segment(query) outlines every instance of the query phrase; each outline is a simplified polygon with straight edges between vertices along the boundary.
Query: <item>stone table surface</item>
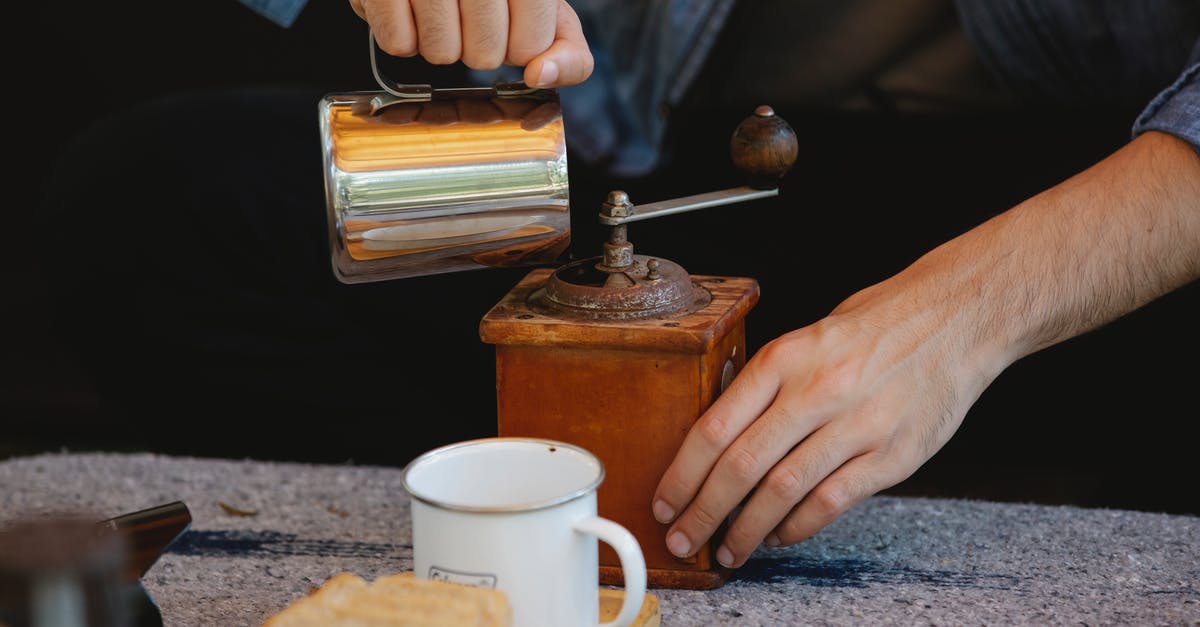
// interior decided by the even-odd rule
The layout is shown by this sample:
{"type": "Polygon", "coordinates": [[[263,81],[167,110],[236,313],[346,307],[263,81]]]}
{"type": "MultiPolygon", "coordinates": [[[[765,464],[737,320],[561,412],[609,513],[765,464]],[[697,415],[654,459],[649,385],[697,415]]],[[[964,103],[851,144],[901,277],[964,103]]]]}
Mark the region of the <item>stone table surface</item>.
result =
{"type": "MultiPolygon", "coordinates": [[[[653,589],[660,601],[663,625],[1059,625],[1200,625],[1200,517],[1143,512],[877,495],[867,499],[810,540],[791,547],[759,550],[722,588],[704,591],[653,589]]],[[[412,569],[408,507],[399,468],[177,457],[148,454],[62,453],[13,458],[0,462],[0,527],[14,520],[60,513],[86,513],[105,518],[177,501],[186,502],[194,522],[143,577],[143,585],[157,603],[167,626],[255,626],[340,571],[369,579],[412,569]]]]}

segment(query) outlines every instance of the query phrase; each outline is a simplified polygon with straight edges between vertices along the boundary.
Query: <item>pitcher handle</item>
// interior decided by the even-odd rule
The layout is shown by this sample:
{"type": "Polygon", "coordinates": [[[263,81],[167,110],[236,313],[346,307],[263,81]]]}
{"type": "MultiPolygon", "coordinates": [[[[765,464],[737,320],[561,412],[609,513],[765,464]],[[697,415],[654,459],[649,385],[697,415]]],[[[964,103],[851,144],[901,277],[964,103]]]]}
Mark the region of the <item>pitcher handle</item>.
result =
{"type": "Polygon", "coordinates": [[[431,100],[433,89],[431,85],[425,84],[402,84],[384,76],[380,72],[377,59],[378,49],[372,30],[368,27],[370,65],[375,80],[384,91],[405,102],[425,102],[431,100]]]}

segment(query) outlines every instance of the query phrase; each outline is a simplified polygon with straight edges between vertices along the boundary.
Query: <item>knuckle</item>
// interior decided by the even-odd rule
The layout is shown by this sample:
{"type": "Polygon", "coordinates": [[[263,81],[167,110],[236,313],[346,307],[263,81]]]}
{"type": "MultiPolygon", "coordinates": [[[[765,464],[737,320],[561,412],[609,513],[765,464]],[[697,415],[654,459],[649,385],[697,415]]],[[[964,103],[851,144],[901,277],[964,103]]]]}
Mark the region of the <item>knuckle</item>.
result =
{"type": "Polygon", "coordinates": [[[691,518],[700,528],[707,529],[713,529],[717,527],[723,516],[716,514],[704,504],[698,503],[693,505],[691,512],[691,518]]]}
{"type": "Polygon", "coordinates": [[[666,498],[667,502],[671,502],[673,496],[690,494],[691,485],[684,483],[683,477],[675,476],[666,477],[662,483],[662,495],[666,498]]]}
{"type": "Polygon", "coordinates": [[[506,58],[506,62],[514,66],[522,67],[528,65],[542,50],[533,50],[527,47],[510,44],[506,58]]]}
{"type": "Polygon", "coordinates": [[[669,504],[674,507],[681,501],[686,501],[692,493],[692,487],[688,484],[680,477],[676,475],[672,476],[664,477],[663,483],[660,490],[660,496],[669,504]]]}
{"type": "Polygon", "coordinates": [[[783,523],[775,530],[775,534],[779,541],[779,546],[790,546],[798,543],[807,538],[809,534],[803,531],[796,522],[789,520],[783,523]]]}
{"type": "Polygon", "coordinates": [[[779,523],[773,531],[781,546],[788,546],[801,541],[808,536],[801,527],[801,506],[796,506],[786,515],[782,522],[779,523]]]}
{"type": "Polygon", "coordinates": [[[462,57],[463,63],[468,67],[475,70],[489,70],[494,69],[500,66],[503,60],[500,56],[486,52],[481,52],[470,50],[464,50],[462,57]]]}
{"type": "Polygon", "coordinates": [[[770,341],[764,345],[756,352],[752,361],[761,363],[774,364],[789,360],[789,356],[791,352],[786,341],[783,340],[785,336],[781,336],[770,341]]]}
{"type": "Polygon", "coordinates": [[[739,518],[730,525],[725,532],[723,539],[723,543],[730,548],[735,555],[739,555],[748,552],[760,542],[762,536],[755,536],[739,518]]]}
{"type": "Polygon", "coordinates": [[[430,63],[436,65],[447,65],[452,64],[458,61],[460,57],[459,53],[450,47],[438,44],[420,44],[420,53],[423,58],[430,63]]]}
{"type": "Polygon", "coordinates": [[[761,475],[759,458],[751,451],[743,447],[739,447],[729,450],[722,463],[725,471],[740,483],[755,482],[761,475]]]}
{"type": "Polygon", "coordinates": [[[806,504],[813,508],[820,520],[830,520],[844,512],[854,503],[854,497],[851,490],[847,489],[846,485],[841,482],[834,482],[827,484],[823,484],[814,489],[806,498],[806,504]]]}
{"type": "Polygon", "coordinates": [[[827,365],[814,373],[811,384],[811,388],[816,398],[827,399],[834,399],[843,397],[847,391],[853,389],[854,382],[858,379],[857,370],[846,361],[838,361],[827,365]]]}
{"type": "Polygon", "coordinates": [[[804,454],[800,459],[803,470],[799,474],[813,479],[814,483],[818,480],[823,479],[830,469],[838,465],[833,463],[839,444],[834,435],[830,439],[822,438],[813,438],[804,444],[803,450],[804,454]]]}
{"type": "Polygon", "coordinates": [[[518,65],[525,65],[534,58],[549,49],[554,42],[557,6],[549,3],[545,3],[533,8],[533,12],[524,16],[519,25],[514,25],[508,45],[507,57],[510,61],[518,65]]]}
{"type": "Polygon", "coordinates": [[[583,51],[578,54],[580,64],[581,72],[578,80],[582,81],[589,77],[594,72],[594,59],[590,52],[583,51]]]}
{"type": "Polygon", "coordinates": [[[792,467],[778,466],[767,474],[762,486],[765,491],[776,499],[790,504],[794,504],[803,498],[805,493],[805,484],[804,477],[796,472],[792,467]]]}
{"type": "Polygon", "coordinates": [[[463,50],[463,44],[460,31],[457,26],[450,26],[439,19],[418,19],[417,26],[416,44],[422,57],[430,63],[437,65],[446,65],[454,63],[460,60],[463,50]]]}
{"type": "Polygon", "coordinates": [[[500,66],[504,59],[506,43],[505,39],[506,34],[485,29],[474,28],[463,32],[462,61],[473,69],[493,69],[500,66]]]}
{"type": "Polygon", "coordinates": [[[386,25],[375,33],[376,41],[382,51],[390,55],[400,57],[413,57],[418,52],[415,40],[407,30],[400,29],[393,25],[386,25]]]}
{"type": "Polygon", "coordinates": [[[697,428],[697,433],[700,437],[704,445],[710,448],[719,450],[724,448],[727,442],[731,440],[731,431],[727,422],[716,416],[713,416],[705,418],[698,423],[697,428]]]}

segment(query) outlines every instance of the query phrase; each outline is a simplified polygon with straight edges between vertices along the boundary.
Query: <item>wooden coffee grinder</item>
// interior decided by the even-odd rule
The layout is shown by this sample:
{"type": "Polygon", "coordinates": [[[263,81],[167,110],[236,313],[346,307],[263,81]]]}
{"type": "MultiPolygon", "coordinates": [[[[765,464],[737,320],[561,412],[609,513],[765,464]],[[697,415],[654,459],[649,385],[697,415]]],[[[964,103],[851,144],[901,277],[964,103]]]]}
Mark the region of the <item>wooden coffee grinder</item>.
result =
{"type": "MultiPolygon", "coordinates": [[[[627,231],[627,223],[671,214],[777,195],[779,179],[791,168],[799,151],[794,131],[767,106],[761,106],[735,129],[730,142],[732,163],[750,179],[744,186],[635,207],[623,191],[611,191],[602,205],[598,220],[612,229],[601,256],[574,261],[556,269],[540,268],[529,273],[481,319],[480,339],[495,346],[499,435],[549,438],[576,444],[594,452],[605,465],[606,477],[598,492],[599,514],[625,526],[637,538],[645,556],[650,587],[708,589],[722,586],[730,575],[712,556],[717,543],[707,543],[692,558],[678,559],[665,549],[666,526],[653,519],[650,502],[657,484],[693,423],[729,384],[746,361],[745,318],[758,301],[759,287],[753,278],[693,275],[669,260],[634,253],[627,231]]],[[[621,584],[618,556],[601,544],[601,583],[621,584]]]]}

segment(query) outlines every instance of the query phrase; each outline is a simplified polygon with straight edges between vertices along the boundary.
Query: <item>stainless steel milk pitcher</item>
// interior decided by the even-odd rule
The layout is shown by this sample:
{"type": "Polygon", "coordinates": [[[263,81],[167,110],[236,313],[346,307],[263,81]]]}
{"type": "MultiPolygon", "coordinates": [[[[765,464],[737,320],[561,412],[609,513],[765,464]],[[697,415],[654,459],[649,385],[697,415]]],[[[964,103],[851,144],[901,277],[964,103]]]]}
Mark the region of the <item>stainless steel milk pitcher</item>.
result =
{"type": "Polygon", "coordinates": [[[516,83],[484,87],[442,89],[394,83],[379,73],[375,60],[376,44],[370,39],[372,69],[383,91],[335,93],[321,99],[319,111],[332,265],[338,279],[347,284],[492,267],[506,267],[551,263],[568,247],[570,238],[569,191],[564,126],[557,92],[516,83]]]}

